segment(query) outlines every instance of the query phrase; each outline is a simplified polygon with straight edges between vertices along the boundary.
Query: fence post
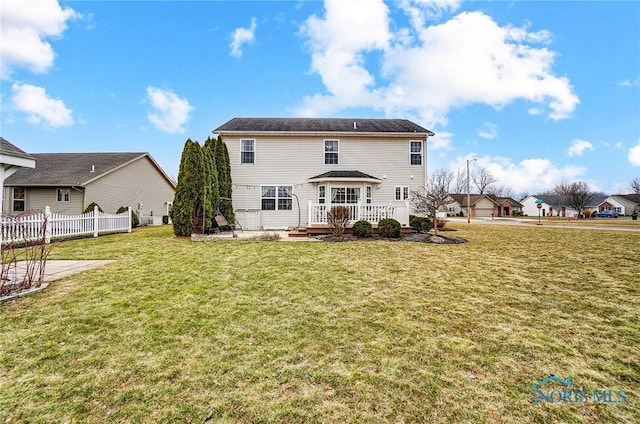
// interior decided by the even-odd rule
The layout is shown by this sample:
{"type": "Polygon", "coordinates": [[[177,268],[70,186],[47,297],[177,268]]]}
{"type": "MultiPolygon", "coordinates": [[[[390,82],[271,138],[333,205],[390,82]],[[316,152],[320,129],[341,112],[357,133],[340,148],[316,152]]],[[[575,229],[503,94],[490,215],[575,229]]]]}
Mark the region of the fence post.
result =
{"type": "Polygon", "coordinates": [[[94,206],[93,217],[93,222],[94,228],[93,226],[94,232],[94,237],[98,237],[98,231],[99,227],[98,218],[98,206],[96,205],[94,206]]]}
{"type": "Polygon", "coordinates": [[[44,210],[44,225],[45,223],[44,230],[44,240],[47,244],[51,242],[52,228],[51,215],[51,211],[49,206],[47,205],[44,210]]]}
{"type": "Polygon", "coordinates": [[[132,211],[130,206],[127,206],[128,214],[128,232],[131,233],[132,231],[132,211]]]}

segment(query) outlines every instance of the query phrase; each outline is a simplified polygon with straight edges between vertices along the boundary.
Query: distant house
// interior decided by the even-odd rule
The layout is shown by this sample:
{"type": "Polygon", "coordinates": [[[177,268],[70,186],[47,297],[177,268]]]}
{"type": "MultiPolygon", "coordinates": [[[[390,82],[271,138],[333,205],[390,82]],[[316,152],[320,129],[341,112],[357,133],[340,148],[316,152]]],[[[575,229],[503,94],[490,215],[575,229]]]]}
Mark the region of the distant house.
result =
{"type": "Polygon", "coordinates": [[[49,205],[52,212],[74,214],[80,214],[90,203],[95,202],[107,213],[112,213],[122,206],[129,206],[142,217],[151,216],[161,217],[167,215],[173,201],[175,190],[175,184],[148,153],[39,153],[30,155],[37,161],[34,169],[21,168],[4,181],[5,210],[13,214],[31,210],[39,210],[49,205]]]}
{"type": "MultiPolygon", "coordinates": [[[[0,138],[0,187],[4,187],[4,180],[12,175],[21,168],[34,168],[36,164],[35,158],[17,147],[8,141],[1,137],[0,138]]],[[[0,193],[0,213],[5,211],[4,203],[4,189],[0,193]]],[[[20,198],[20,192],[16,193],[20,198]]]]}
{"type": "MultiPolygon", "coordinates": [[[[575,217],[579,214],[572,206],[568,205],[566,198],[564,196],[551,194],[539,194],[537,195],[531,195],[522,200],[524,214],[528,216],[538,216],[538,214],[543,217],[551,216],[566,217],[575,217]],[[536,200],[541,200],[542,208],[538,210],[536,200]]],[[[607,196],[598,194],[593,196],[590,202],[584,206],[584,212],[593,211],[597,210],[598,206],[607,196]]]]}
{"type": "Polygon", "coordinates": [[[640,211],[640,194],[627,194],[623,195],[613,195],[609,196],[600,203],[598,204],[597,209],[599,211],[609,210],[618,212],[621,215],[631,215],[635,212],[640,211]]]}
{"type": "Polygon", "coordinates": [[[296,227],[327,227],[327,213],[331,207],[341,205],[349,208],[352,222],[363,218],[375,224],[383,217],[394,217],[405,226],[409,225],[410,192],[424,187],[426,178],[426,139],[434,133],[410,121],[401,119],[273,118],[234,118],[212,131],[220,135],[229,150],[233,188],[233,202],[237,219],[245,229],[270,229],[296,227]]]}
{"type": "Polygon", "coordinates": [[[469,194],[470,208],[467,205],[467,194],[450,194],[451,202],[447,206],[447,214],[455,216],[461,213],[465,216],[477,218],[518,216],[522,214],[522,204],[510,197],[502,197],[489,194],[469,194]]]}

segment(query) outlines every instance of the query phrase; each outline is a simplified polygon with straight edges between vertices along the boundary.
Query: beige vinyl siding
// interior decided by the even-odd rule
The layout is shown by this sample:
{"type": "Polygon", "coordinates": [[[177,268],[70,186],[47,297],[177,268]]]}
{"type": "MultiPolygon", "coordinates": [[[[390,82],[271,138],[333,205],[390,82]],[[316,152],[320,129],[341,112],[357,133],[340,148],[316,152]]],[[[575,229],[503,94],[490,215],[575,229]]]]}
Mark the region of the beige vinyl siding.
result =
{"type": "MultiPolygon", "coordinates": [[[[48,205],[51,211],[56,213],[71,214],[77,214],[82,213],[83,207],[83,193],[72,188],[63,186],[59,187],[25,187],[26,193],[25,211],[33,210],[42,211],[48,205]],[[70,198],[69,202],[57,202],[57,188],[68,188],[70,191],[70,198]]],[[[4,187],[4,206],[3,210],[11,214],[18,213],[12,210],[13,204],[13,187],[4,187]]]]}
{"type": "MultiPolygon", "coordinates": [[[[307,179],[332,170],[347,170],[360,171],[380,179],[380,184],[365,183],[372,185],[372,204],[396,203],[394,186],[409,186],[411,191],[418,189],[424,185],[424,157],[422,165],[410,165],[410,140],[416,140],[416,137],[391,138],[352,136],[322,136],[314,137],[292,136],[259,136],[246,134],[235,136],[223,136],[230,155],[234,206],[235,210],[260,209],[260,185],[291,185],[300,202],[302,226],[306,225],[309,201],[317,202],[317,184],[308,183],[307,179]],[[240,164],[240,141],[243,137],[255,139],[255,164],[240,164]],[[339,139],[339,163],[335,165],[324,165],[324,139],[339,139]]],[[[293,211],[260,211],[260,221],[264,228],[284,228],[297,225],[298,220],[297,204],[294,197],[293,211]]],[[[358,182],[359,186],[364,187],[364,183],[358,182]]],[[[364,202],[364,188],[362,193],[364,202]]]]}
{"type": "Polygon", "coordinates": [[[149,216],[153,210],[153,216],[161,216],[166,215],[166,202],[172,202],[174,197],[174,188],[164,177],[147,157],[143,157],[86,185],[85,192],[85,205],[95,201],[106,213],[115,213],[120,206],[129,206],[136,212],[139,203],[143,203],[143,216],[149,216]]]}

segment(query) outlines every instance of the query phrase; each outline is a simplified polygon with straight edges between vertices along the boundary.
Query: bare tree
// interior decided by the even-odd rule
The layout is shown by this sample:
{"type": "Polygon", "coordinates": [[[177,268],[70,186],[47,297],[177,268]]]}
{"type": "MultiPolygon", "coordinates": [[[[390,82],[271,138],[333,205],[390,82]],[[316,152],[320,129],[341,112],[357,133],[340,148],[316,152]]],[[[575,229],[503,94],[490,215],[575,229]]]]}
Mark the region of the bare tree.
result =
{"type": "Polygon", "coordinates": [[[632,179],[629,185],[629,187],[634,194],[640,195],[640,177],[636,177],[632,179]]]}
{"type": "Polygon", "coordinates": [[[583,208],[594,198],[595,194],[589,187],[587,183],[582,181],[570,183],[561,183],[555,186],[554,191],[557,194],[563,197],[567,205],[575,209],[578,213],[578,217],[582,216],[583,208]]]}
{"type": "Polygon", "coordinates": [[[506,185],[492,185],[487,189],[487,193],[499,197],[509,197],[514,198],[515,195],[513,190],[510,186],[506,185]]]}
{"type": "Polygon", "coordinates": [[[411,202],[415,211],[424,215],[430,215],[433,222],[434,234],[437,235],[436,213],[443,207],[447,205],[451,200],[449,195],[452,183],[454,179],[454,175],[452,171],[448,169],[442,168],[434,172],[429,179],[426,189],[423,189],[411,192],[411,202]]]}
{"type": "Polygon", "coordinates": [[[491,187],[493,185],[498,181],[490,172],[487,168],[483,168],[477,173],[473,173],[471,177],[474,184],[477,188],[480,194],[484,194],[489,192],[488,191],[491,187]]]}
{"type": "Polygon", "coordinates": [[[465,170],[457,169],[455,175],[455,180],[453,184],[453,189],[452,193],[457,194],[467,193],[467,175],[465,170]]]}

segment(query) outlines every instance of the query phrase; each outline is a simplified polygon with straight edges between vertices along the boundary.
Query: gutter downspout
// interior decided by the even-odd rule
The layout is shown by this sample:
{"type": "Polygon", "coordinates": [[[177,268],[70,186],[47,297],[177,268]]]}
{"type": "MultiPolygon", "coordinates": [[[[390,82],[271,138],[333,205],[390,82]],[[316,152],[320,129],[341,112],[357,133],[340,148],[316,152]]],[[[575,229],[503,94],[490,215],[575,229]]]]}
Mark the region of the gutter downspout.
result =
{"type": "Polygon", "coordinates": [[[428,183],[428,176],[427,157],[428,159],[427,152],[427,144],[429,136],[430,135],[426,135],[425,137],[424,144],[424,189],[426,194],[428,183]]]}

